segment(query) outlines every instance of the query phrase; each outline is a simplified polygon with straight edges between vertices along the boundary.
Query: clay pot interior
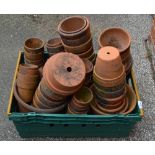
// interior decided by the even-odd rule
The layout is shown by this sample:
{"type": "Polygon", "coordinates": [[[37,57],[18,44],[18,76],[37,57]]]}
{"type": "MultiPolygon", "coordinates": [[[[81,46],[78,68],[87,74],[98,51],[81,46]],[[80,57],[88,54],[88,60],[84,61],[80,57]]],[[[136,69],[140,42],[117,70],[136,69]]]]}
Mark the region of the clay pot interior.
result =
{"type": "Polygon", "coordinates": [[[83,29],[86,25],[87,24],[85,19],[79,16],[75,16],[67,18],[61,22],[60,30],[65,33],[74,33],[78,32],[83,29]]]}
{"type": "Polygon", "coordinates": [[[125,50],[129,47],[131,42],[130,35],[124,30],[120,28],[111,28],[107,29],[100,34],[99,39],[99,43],[100,47],[111,46],[118,48],[120,52],[124,51],[125,50]]]}
{"type": "Polygon", "coordinates": [[[25,42],[25,48],[32,49],[38,49],[44,47],[44,42],[38,38],[29,38],[31,39],[27,39],[25,42]]]}
{"type": "Polygon", "coordinates": [[[61,40],[60,38],[55,38],[48,40],[46,45],[50,47],[56,47],[62,45],[61,40]]]}

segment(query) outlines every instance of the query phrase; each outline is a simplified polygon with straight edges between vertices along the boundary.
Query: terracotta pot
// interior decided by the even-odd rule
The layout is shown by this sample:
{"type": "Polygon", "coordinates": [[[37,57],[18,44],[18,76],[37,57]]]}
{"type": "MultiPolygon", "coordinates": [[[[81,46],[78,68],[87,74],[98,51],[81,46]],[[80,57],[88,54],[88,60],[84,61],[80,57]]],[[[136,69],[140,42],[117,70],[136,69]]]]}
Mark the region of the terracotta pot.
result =
{"type": "Polygon", "coordinates": [[[56,54],[50,58],[49,58],[44,67],[43,72],[45,78],[46,76],[46,79],[51,88],[53,88],[55,91],[57,88],[58,92],[63,92],[70,95],[77,91],[77,89],[79,89],[83,83],[85,78],[85,75],[86,71],[85,66],[83,62],[78,56],[71,53],[60,53],[56,54]]]}
{"type": "Polygon", "coordinates": [[[94,66],[93,78],[94,82],[99,84],[100,85],[104,87],[116,87],[117,85],[121,85],[125,80],[126,76],[125,72],[125,68],[124,71],[119,77],[112,79],[104,79],[98,76],[95,72],[95,68],[94,66]]]}
{"type": "Polygon", "coordinates": [[[24,45],[24,49],[28,52],[33,53],[37,53],[44,52],[44,42],[38,38],[30,38],[26,40],[24,45]]]}
{"type": "Polygon", "coordinates": [[[38,82],[32,82],[22,81],[18,79],[17,80],[17,86],[24,89],[28,89],[33,90],[31,89],[36,89],[38,85],[38,82]]]}
{"type": "Polygon", "coordinates": [[[51,54],[54,54],[59,52],[63,52],[64,51],[64,47],[63,46],[60,38],[55,38],[48,40],[48,42],[46,44],[47,51],[51,54]]]}
{"type": "Polygon", "coordinates": [[[32,83],[30,82],[35,83],[37,82],[37,84],[40,80],[40,75],[34,75],[26,74],[22,74],[19,72],[18,71],[17,78],[21,81],[28,82],[32,83]]]}
{"type": "Polygon", "coordinates": [[[89,112],[87,111],[78,111],[74,109],[70,106],[70,103],[68,106],[68,109],[67,113],[72,114],[87,114],[89,112]]]}
{"type": "Polygon", "coordinates": [[[103,96],[103,98],[114,98],[118,97],[124,93],[126,88],[126,86],[125,86],[120,89],[116,91],[114,91],[108,92],[103,89],[101,89],[97,87],[94,85],[93,84],[94,91],[95,91],[101,96],[103,96]]]}
{"type": "Polygon", "coordinates": [[[45,98],[49,98],[48,99],[56,101],[65,100],[66,97],[61,95],[56,94],[50,87],[49,85],[48,87],[48,85],[44,78],[43,77],[40,83],[40,91],[43,93],[41,94],[45,94],[43,95],[47,97],[45,98]]]}
{"type": "Polygon", "coordinates": [[[92,76],[93,70],[93,65],[91,61],[87,59],[83,59],[85,65],[86,71],[86,77],[88,77],[92,76]]]}
{"type": "Polygon", "coordinates": [[[111,87],[105,87],[101,85],[100,86],[100,82],[99,84],[98,82],[94,80],[94,85],[100,89],[103,89],[101,90],[108,92],[119,91],[119,90],[123,88],[121,87],[125,87],[126,83],[126,81],[121,81],[123,82],[118,85],[111,87]]]}
{"type": "Polygon", "coordinates": [[[32,90],[28,89],[27,89],[19,87],[16,89],[18,89],[18,93],[21,98],[24,102],[29,103],[32,101],[34,93],[35,93],[35,89],[30,89],[32,90]]]}
{"type": "Polygon", "coordinates": [[[14,90],[14,95],[17,101],[18,101],[18,105],[19,104],[24,108],[29,111],[41,113],[56,113],[62,111],[66,106],[66,104],[62,105],[59,107],[54,108],[50,109],[42,109],[36,108],[30,105],[29,105],[22,100],[19,96],[17,90],[16,83],[15,81],[14,90]]]}
{"type": "Polygon", "coordinates": [[[119,52],[116,48],[108,46],[106,47],[104,47],[99,50],[96,60],[95,69],[96,75],[97,75],[104,79],[113,79],[118,77],[123,73],[124,69],[119,52]]]}
{"type": "Polygon", "coordinates": [[[92,46],[89,50],[79,54],[76,54],[81,58],[87,58],[91,56],[94,51],[92,46]]]}
{"type": "Polygon", "coordinates": [[[79,16],[74,16],[66,18],[60,23],[61,27],[60,25],[60,30],[61,32],[70,34],[75,33],[80,31],[86,27],[87,22],[83,17],[79,16]]]}
{"type": "Polygon", "coordinates": [[[45,62],[45,60],[43,59],[37,60],[35,61],[29,60],[25,58],[26,65],[27,64],[33,64],[38,66],[38,67],[42,66],[45,62]]]}
{"type": "Polygon", "coordinates": [[[34,75],[38,75],[39,74],[38,70],[38,66],[30,64],[20,64],[19,67],[19,73],[23,74],[34,75]]]}
{"type": "Polygon", "coordinates": [[[37,54],[30,53],[26,51],[24,51],[24,55],[27,60],[34,61],[39,60],[44,58],[44,53],[43,52],[35,53],[37,54]]]}
{"type": "Polygon", "coordinates": [[[36,96],[37,94],[38,98],[43,104],[48,106],[49,107],[54,107],[64,104],[65,100],[60,100],[58,101],[50,99],[45,96],[44,95],[41,91],[40,86],[39,84],[37,91],[36,92],[36,96]]]}
{"type": "Polygon", "coordinates": [[[78,24],[73,22],[76,22],[71,20],[74,19],[74,17],[70,17],[71,21],[70,19],[71,22],[69,22],[73,24],[68,25],[64,25],[66,24],[66,20],[68,20],[68,18],[65,19],[61,22],[60,23],[58,26],[58,31],[60,35],[62,40],[64,39],[62,38],[74,39],[79,38],[87,34],[88,33],[90,33],[90,25],[89,21],[86,17],[82,17],[81,16],[81,20],[83,18],[83,20],[86,21],[86,25],[84,27],[84,21],[83,24],[81,24],[82,22],[80,24],[80,27],[78,22],[78,24]],[[69,28],[66,30],[70,33],[64,33],[64,31],[61,31],[65,27],[69,28]],[[63,25],[63,28],[62,27],[63,25]]]}
{"type": "Polygon", "coordinates": [[[68,46],[71,47],[71,48],[80,46],[80,45],[88,43],[88,39],[89,41],[91,37],[91,34],[90,29],[86,34],[78,38],[73,38],[69,39],[64,37],[62,37],[61,36],[63,45],[65,48],[65,44],[67,48],[68,46]]]}
{"type": "Polygon", "coordinates": [[[90,106],[90,104],[86,105],[78,103],[73,99],[72,100],[70,104],[71,108],[72,106],[74,110],[75,109],[77,111],[88,111],[90,106]]]}
{"type": "Polygon", "coordinates": [[[126,50],[130,47],[131,41],[131,40],[130,36],[128,32],[121,28],[111,28],[107,29],[102,32],[101,33],[99,37],[99,43],[100,47],[111,46],[118,48],[118,49],[120,53],[122,52],[126,52],[126,50]]]}
{"type": "Polygon", "coordinates": [[[98,108],[99,109],[103,112],[108,114],[112,114],[119,113],[121,110],[122,112],[122,108],[123,110],[126,105],[126,100],[125,98],[120,106],[113,109],[110,109],[106,107],[101,106],[97,101],[96,99],[95,101],[98,108]]]}
{"type": "MultiPolygon", "coordinates": [[[[90,37],[87,41],[81,44],[81,41],[80,44],[79,46],[70,46],[72,45],[69,46],[65,44],[62,42],[63,45],[66,52],[74,53],[75,54],[79,54],[89,50],[92,46],[92,37],[90,37]]],[[[79,39],[81,40],[81,38],[79,39]]]]}
{"type": "Polygon", "coordinates": [[[73,98],[75,102],[80,104],[83,105],[89,105],[90,103],[91,101],[92,103],[93,98],[93,94],[91,90],[87,87],[83,86],[78,92],[75,92],[77,93],[73,95],[73,98]]]}

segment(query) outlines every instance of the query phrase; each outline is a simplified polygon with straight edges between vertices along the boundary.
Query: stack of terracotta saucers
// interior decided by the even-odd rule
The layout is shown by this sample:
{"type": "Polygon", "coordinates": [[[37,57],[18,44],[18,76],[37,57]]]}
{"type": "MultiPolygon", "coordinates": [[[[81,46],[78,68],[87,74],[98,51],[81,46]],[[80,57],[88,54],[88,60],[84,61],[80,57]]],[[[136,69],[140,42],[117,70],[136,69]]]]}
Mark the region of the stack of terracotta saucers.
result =
{"type": "MultiPolygon", "coordinates": [[[[124,66],[123,66],[119,52],[116,48],[108,46],[107,47],[101,48],[99,51],[94,68],[93,78],[94,80],[94,84],[92,87],[94,93],[96,97],[95,102],[96,105],[99,111],[104,114],[124,113],[128,108],[128,103],[126,95],[126,75],[124,66]]],[[[92,109],[94,110],[93,106],[92,109]]]]}
{"type": "Polygon", "coordinates": [[[123,65],[124,63],[126,74],[128,75],[130,73],[132,66],[132,60],[133,62],[132,57],[130,51],[131,40],[130,36],[128,32],[121,28],[110,28],[105,30],[100,34],[99,39],[99,43],[100,47],[111,46],[115,47],[119,50],[122,61],[123,65]]]}
{"type": "Polygon", "coordinates": [[[56,110],[52,112],[60,112],[60,110],[63,110],[66,105],[65,101],[66,97],[71,95],[78,91],[82,86],[85,80],[85,77],[86,71],[84,62],[78,56],[74,54],[65,52],[61,52],[61,53],[56,54],[49,58],[45,64],[44,68],[43,69],[43,78],[40,83],[39,86],[36,91],[35,94],[33,101],[33,105],[38,108],[54,109],[55,108],[56,110]]]}
{"type": "Polygon", "coordinates": [[[39,67],[43,65],[45,61],[44,58],[44,42],[38,38],[30,38],[26,40],[24,46],[24,50],[25,62],[28,64],[33,64],[39,66],[39,67]]]}
{"type": "Polygon", "coordinates": [[[47,51],[49,54],[49,56],[51,56],[57,53],[65,51],[64,50],[64,48],[61,41],[61,38],[54,38],[49,40],[48,40],[46,44],[47,51]]]}
{"type": "Polygon", "coordinates": [[[65,51],[76,54],[80,57],[83,58],[87,58],[93,62],[94,64],[96,56],[93,49],[92,38],[90,30],[90,25],[89,21],[86,17],[78,16],[71,16],[73,17],[69,17],[61,21],[58,27],[58,31],[62,40],[62,43],[64,47],[65,51]]]}
{"type": "Polygon", "coordinates": [[[92,101],[93,103],[93,94],[91,90],[92,89],[88,89],[90,88],[84,86],[84,87],[81,88],[78,92],[74,94],[72,99],[70,103],[68,105],[68,113],[73,114],[87,114],[90,110],[90,105],[92,101]]]}

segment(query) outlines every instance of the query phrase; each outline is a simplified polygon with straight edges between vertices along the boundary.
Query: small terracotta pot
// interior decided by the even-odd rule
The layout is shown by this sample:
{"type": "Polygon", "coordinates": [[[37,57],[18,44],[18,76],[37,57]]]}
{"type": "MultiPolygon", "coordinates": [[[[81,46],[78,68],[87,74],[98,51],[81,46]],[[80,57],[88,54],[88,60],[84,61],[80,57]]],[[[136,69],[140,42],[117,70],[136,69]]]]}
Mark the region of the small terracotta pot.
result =
{"type": "Polygon", "coordinates": [[[17,80],[17,86],[24,89],[28,89],[32,90],[37,88],[38,82],[32,82],[22,81],[18,79],[17,80]]]}
{"type": "Polygon", "coordinates": [[[21,98],[24,102],[29,103],[32,101],[34,93],[35,93],[35,89],[30,89],[32,90],[18,87],[17,90],[18,88],[18,93],[21,98]]]}
{"type": "Polygon", "coordinates": [[[78,90],[76,89],[79,89],[83,83],[85,78],[85,75],[86,71],[84,63],[78,56],[71,53],[59,53],[57,54],[56,54],[50,58],[49,58],[44,67],[43,72],[44,76],[48,82],[48,83],[54,90],[54,86],[60,93],[60,91],[63,92],[65,91],[67,93],[72,94],[78,90]]]}
{"type": "Polygon", "coordinates": [[[36,108],[33,106],[29,105],[22,100],[19,96],[17,90],[16,82],[15,81],[14,90],[14,95],[17,101],[18,101],[18,105],[19,103],[21,107],[22,106],[25,110],[34,112],[43,113],[57,113],[62,111],[66,106],[66,104],[62,105],[59,107],[54,108],[50,109],[42,109],[36,108]]]}
{"type": "Polygon", "coordinates": [[[24,45],[24,49],[28,52],[33,53],[37,53],[44,52],[44,42],[38,38],[30,38],[26,40],[24,45]]]}
{"type": "Polygon", "coordinates": [[[73,23],[69,25],[65,25],[67,20],[69,19],[67,18],[65,19],[61,22],[60,23],[58,26],[58,31],[63,41],[63,38],[73,39],[82,37],[83,36],[87,34],[88,33],[90,33],[90,25],[89,21],[86,17],[82,17],[80,18],[84,20],[82,21],[86,21],[86,25],[84,27],[84,22],[81,22],[79,27],[79,23],[77,24],[75,23],[75,19],[73,22],[74,17],[70,17],[70,23],[73,23]],[[68,29],[67,31],[70,33],[64,33],[64,26],[65,27],[69,28],[68,29]],[[63,31],[60,30],[62,30],[63,28],[63,31]]]}
{"type": "Polygon", "coordinates": [[[91,56],[94,51],[92,46],[89,50],[79,54],[76,54],[81,58],[87,58],[91,56]]]}
{"type": "Polygon", "coordinates": [[[39,74],[38,70],[38,66],[30,64],[20,64],[19,67],[19,73],[23,74],[34,75],[38,75],[39,74]]]}
{"type": "Polygon", "coordinates": [[[79,54],[84,52],[88,50],[92,47],[92,37],[90,37],[87,41],[81,44],[81,42],[79,46],[70,46],[72,45],[69,46],[62,42],[63,45],[66,52],[74,53],[75,54],[79,54]]]}
{"type": "Polygon", "coordinates": [[[130,47],[131,41],[131,40],[130,36],[128,32],[121,28],[110,28],[108,29],[107,29],[102,32],[101,33],[99,37],[99,43],[100,47],[111,46],[118,48],[119,52],[122,53],[120,52],[124,52],[130,47]]]}
{"type": "Polygon", "coordinates": [[[72,107],[71,107],[70,103],[68,106],[68,110],[67,113],[72,114],[87,114],[89,112],[85,110],[86,111],[78,111],[76,110],[72,107]]]}
{"type": "Polygon", "coordinates": [[[64,51],[64,47],[63,46],[60,38],[55,38],[48,40],[48,42],[46,44],[47,51],[51,54],[54,54],[59,52],[63,52],[64,51]]]}
{"type": "Polygon", "coordinates": [[[123,72],[123,66],[119,52],[116,48],[108,46],[106,47],[104,47],[99,50],[96,60],[95,69],[96,75],[97,75],[103,78],[104,79],[113,79],[120,76],[123,72]]]}
{"type": "Polygon", "coordinates": [[[93,94],[91,90],[92,89],[90,89],[87,87],[83,86],[77,93],[73,95],[73,98],[75,102],[80,104],[83,105],[89,105],[90,103],[91,101],[92,103],[93,98],[93,94]]]}

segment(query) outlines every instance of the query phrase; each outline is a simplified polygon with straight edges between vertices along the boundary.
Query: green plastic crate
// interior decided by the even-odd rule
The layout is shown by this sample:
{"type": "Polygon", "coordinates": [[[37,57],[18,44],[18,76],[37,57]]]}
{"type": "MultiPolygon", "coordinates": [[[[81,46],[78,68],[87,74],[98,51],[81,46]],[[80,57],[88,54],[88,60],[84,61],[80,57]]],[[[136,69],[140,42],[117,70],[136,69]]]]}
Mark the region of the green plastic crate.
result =
{"type": "MultiPolygon", "coordinates": [[[[18,112],[18,109],[17,102],[13,94],[13,87],[16,77],[18,69],[19,64],[24,61],[23,60],[23,53],[19,51],[19,55],[15,72],[9,101],[7,115],[8,113],[9,120],[12,120],[15,126],[21,137],[52,137],[89,137],[124,137],[129,136],[130,133],[133,128],[134,130],[134,125],[139,121],[140,121],[143,115],[143,111],[142,107],[138,106],[138,103],[135,109],[131,114],[125,115],[118,114],[116,115],[83,115],[61,114],[44,114],[32,112],[26,113],[22,113],[18,112]]],[[[129,83],[134,89],[137,96],[137,104],[140,100],[133,71],[132,71],[130,76],[128,78],[129,83]]]]}

